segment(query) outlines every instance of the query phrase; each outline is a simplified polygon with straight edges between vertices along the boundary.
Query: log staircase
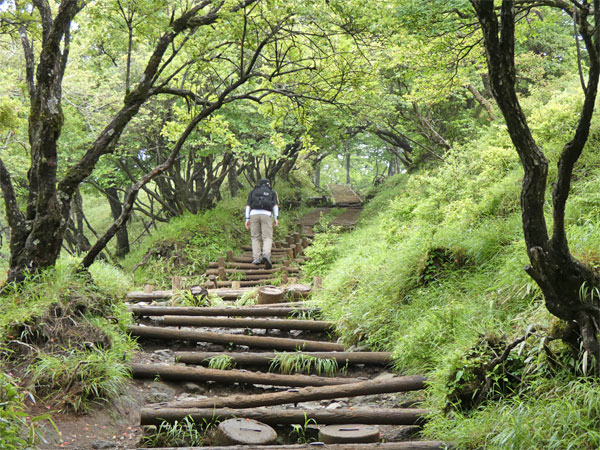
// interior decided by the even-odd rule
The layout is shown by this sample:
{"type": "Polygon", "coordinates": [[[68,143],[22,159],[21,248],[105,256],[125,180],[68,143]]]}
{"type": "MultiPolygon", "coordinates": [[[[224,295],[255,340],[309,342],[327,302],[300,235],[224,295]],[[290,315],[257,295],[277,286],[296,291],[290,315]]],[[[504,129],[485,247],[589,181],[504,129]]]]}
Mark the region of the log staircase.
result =
{"type": "MultiPolygon", "coordinates": [[[[221,445],[193,449],[234,450],[268,450],[314,448],[315,444],[274,444],[266,446],[251,440],[263,431],[262,427],[305,426],[309,423],[339,427],[329,436],[323,429],[317,438],[330,439],[323,447],[330,449],[418,449],[427,450],[449,448],[444,443],[417,440],[413,437],[425,420],[428,411],[412,407],[411,401],[402,401],[390,396],[424,389],[425,378],[421,376],[397,376],[385,371],[392,362],[392,355],[384,352],[354,351],[335,341],[335,323],[313,318],[321,311],[306,301],[307,287],[296,284],[305,260],[304,251],[310,244],[313,235],[312,228],[322,213],[321,209],[302,217],[297,232],[276,243],[273,250],[273,269],[250,264],[249,247],[240,257],[229,253],[211,264],[206,272],[209,283],[191,289],[192,295],[216,296],[233,304],[226,307],[175,307],[167,303],[177,290],[132,293],[128,295],[129,308],[139,324],[130,327],[131,335],[136,336],[144,349],[149,349],[131,367],[134,379],[167,381],[171,383],[193,383],[212,387],[221,394],[166,401],[147,405],[141,411],[141,425],[158,425],[164,421],[172,423],[191,417],[197,424],[217,419],[222,422],[217,432],[221,445]],[[302,358],[334,361],[340,370],[329,376],[301,373],[277,373],[269,371],[281,355],[301,354],[302,358]],[[289,302],[267,295],[259,305],[236,306],[233,302],[249,292],[275,281],[289,302]],[[370,441],[353,440],[342,435],[358,434],[375,425],[380,426],[386,442],[370,441]],[[153,347],[170,345],[171,360],[156,363],[150,351],[153,347]],[[226,357],[237,369],[226,370],[206,367],[213,359],[226,357]],[[233,421],[234,431],[227,431],[225,426],[233,421]],[[163,300],[168,304],[151,305],[147,303],[163,300]],[[404,440],[394,438],[402,428],[404,440]],[[233,390],[245,392],[232,395],[233,390]]],[[[358,208],[341,220],[351,228],[358,218],[358,208]]]]}

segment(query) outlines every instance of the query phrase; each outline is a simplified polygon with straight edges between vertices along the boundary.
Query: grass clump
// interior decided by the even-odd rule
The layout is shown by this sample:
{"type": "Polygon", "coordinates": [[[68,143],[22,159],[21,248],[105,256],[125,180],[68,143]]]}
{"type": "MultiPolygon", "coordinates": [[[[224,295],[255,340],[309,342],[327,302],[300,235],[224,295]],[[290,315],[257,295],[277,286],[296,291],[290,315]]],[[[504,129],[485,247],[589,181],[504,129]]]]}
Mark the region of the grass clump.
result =
{"type": "Polygon", "coordinates": [[[32,447],[41,442],[46,443],[45,436],[38,425],[43,421],[47,421],[54,426],[49,414],[45,414],[34,417],[32,417],[25,412],[24,407],[25,397],[29,394],[22,391],[17,380],[8,374],[0,372],[0,447],[4,450],[19,450],[32,447]]]}
{"type": "Polygon", "coordinates": [[[197,424],[189,415],[180,421],[174,421],[173,423],[163,422],[157,427],[153,433],[147,435],[142,438],[142,446],[147,448],[158,447],[180,447],[201,446],[210,445],[213,438],[214,430],[216,426],[216,421],[205,421],[201,424],[197,424]]]}
{"type": "Polygon", "coordinates": [[[294,353],[290,352],[276,352],[276,356],[271,361],[269,371],[278,371],[284,374],[304,373],[307,374],[315,373],[326,376],[335,376],[339,369],[337,361],[333,358],[319,358],[299,351],[294,353]]]}
{"type": "Polygon", "coordinates": [[[109,401],[119,395],[129,377],[125,364],[136,347],[125,332],[132,319],[121,299],[131,286],[127,278],[115,270],[97,262],[88,273],[76,273],[76,260],[61,259],[55,268],[30,277],[15,291],[4,298],[5,307],[0,315],[0,340],[10,351],[2,364],[2,369],[21,375],[23,386],[52,405],[61,409],[70,408],[76,411],[86,411],[98,402],[109,401]]]}
{"type": "Polygon", "coordinates": [[[235,363],[234,358],[228,355],[224,354],[219,354],[221,355],[214,356],[208,359],[208,367],[212,369],[225,370],[230,370],[235,368],[235,363]]]}

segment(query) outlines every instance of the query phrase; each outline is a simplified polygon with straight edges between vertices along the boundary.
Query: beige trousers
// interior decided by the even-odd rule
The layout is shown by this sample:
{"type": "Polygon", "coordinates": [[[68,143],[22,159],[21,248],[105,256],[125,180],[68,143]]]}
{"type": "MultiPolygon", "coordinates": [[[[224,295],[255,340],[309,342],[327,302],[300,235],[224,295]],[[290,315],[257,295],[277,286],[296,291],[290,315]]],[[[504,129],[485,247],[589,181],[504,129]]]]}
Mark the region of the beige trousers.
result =
{"type": "Polygon", "coordinates": [[[271,258],[271,254],[273,230],[272,216],[263,214],[250,215],[250,233],[251,237],[253,258],[255,259],[263,257],[271,258]],[[261,248],[261,242],[262,244],[262,251],[261,248]]]}

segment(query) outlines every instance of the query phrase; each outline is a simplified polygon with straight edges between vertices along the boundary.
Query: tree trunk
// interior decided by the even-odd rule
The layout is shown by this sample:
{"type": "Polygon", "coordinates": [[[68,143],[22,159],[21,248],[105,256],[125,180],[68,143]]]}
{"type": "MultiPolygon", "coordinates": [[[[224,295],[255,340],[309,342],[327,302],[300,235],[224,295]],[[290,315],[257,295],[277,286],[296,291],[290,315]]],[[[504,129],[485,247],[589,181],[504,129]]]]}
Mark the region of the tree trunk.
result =
{"type": "MultiPolygon", "coordinates": [[[[500,24],[492,2],[481,0],[471,0],[482,28],[492,91],[505,119],[509,133],[525,171],[523,180],[521,198],[522,221],[528,256],[531,264],[525,269],[541,288],[547,309],[556,316],[571,324],[576,324],[576,332],[568,337],[567,341],[578,351],[580,339],[589,355],[599,355],[597,316],[600,312],[598,300],[589,295],[580,298],[586,287],[591,290],[600,287],[600,276],[596,271],[573,258],[568,247],[564,224],[564,212],[569,191],[573,167],[580,155],[587,140],[597,92],[600,69],[598,36],[593,36],[586,18],[579,14],[579,30],[588,50],[590,61],[588,86],[575,135],[565,146],[559,162],[557,179],[553,193],[553,236],[549,237],[544,212],[548,167],[548,161],[534,140],[517,97],[515,87],[516,71],[514,61],[514,42],[515,20],[514,2],[503,0],[500,24]]],[[[594,23],[600,23],[600,1],[594,0],[594,23]]]]}
{"type": "Polygon", "coordinates": [[[348,152],[345,156],[345,164],[346,180],[346,184],[350,185],[351,183],[351,177],[350,173],[351,165],[351,156],[348,152]]]}
{"type": "MultiPolygon", "coordinates": [[[[117,243],[115,255],[117,258],[121,258],[128,254],[130,250],[127,226],[125,221],[122,226],[116,232],[117,243]]],[[[113,185],[105,189],[106,194],[111,210],[111,214],[114,221],[118,219],[122,213],[122,206],[117,188],[113,185]]]]}
{"type": "Polygon", "coordinates": [[[313,182],[316,187],[319,188],[321,187],[321,160],[317,161],[313,164],[313,182]]]}

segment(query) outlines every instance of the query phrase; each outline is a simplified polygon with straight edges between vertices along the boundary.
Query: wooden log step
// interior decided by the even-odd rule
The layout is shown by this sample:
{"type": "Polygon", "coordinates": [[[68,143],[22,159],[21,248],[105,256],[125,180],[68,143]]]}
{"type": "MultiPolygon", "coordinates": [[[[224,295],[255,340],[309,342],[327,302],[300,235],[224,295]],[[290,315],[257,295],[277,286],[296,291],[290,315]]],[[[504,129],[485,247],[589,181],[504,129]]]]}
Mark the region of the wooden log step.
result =
{"type": "Polygon", "coordinates": [[[358,379],[352,378],[319,377],[311,375],[288,375],[237,370],[223,370],[175,365],[151,364],[140,364],[132,363],[130,367],[134,379],[154,379],[159,376],[161,380],[188,382],[201,382],[212,381],[227,384],[241,383],[277,386],[303,387],[308,386],[325,386],[354,383],[358,382],[358,379]]]}
{"type": "MultiPolygon", "coordinates": [[[[223,354],[228,355],[237,365],[264,366],[268,366],[277,354],[270,352],[259,353],[253,352],[229,352],[225,353],[213,352],[177,352],[176,357],[179,362],[190,364],[206,364],[210,358],[223,354]]],[[[393,361],[392,354],[387,352],[301,352],[305,355],[323,359],[335,359],[339,367],[343,367],[346,363],[351,364],[380,365],[387,365],[393,361]]]]}
{"type": "Polygon", "coordinates": [[[224,420],[236,417],[240,417],[257,420],[270,425],[305,424],[307,420],[314,419],[319,425],[326,424],[363,424],[386,425],[413,425],[422,423],[428,411],[423,409],[380,408],[374,409],[364,408],[329,410],[321,409],[311,410],[271,408],[265,408],[245,409],[241,415],[239,409],[225,408],[165,408],[149,411],[147,415],[142,414],[140,420],[141,425],[158,425],[163,421],[173,423],[189,416],[197,423],[201,423],[205,420],[209,421],[215,419],[224,420]]]}
{"type": "Polygon", "coordinates": [[[295,314],[319,312],[319,308],[297,308],[289,306],[283,307],[239,307],[235,308],[193,307],[173,307],[151,306],[128,306],[129,311],[138,316],[167,316],[171,315],[184,316],[214,317],[217,316],[240,317],[266,317],[270,316],[285,317],[295,314]]]}
{"type": "MultiPolygon", "coordinates": [[[[241,287],[249,287],[258,286],[262,284],[271,282],[275,280],[275,278],[259,278],[261,279],[253,280],[239,281],[241,287]]],[[[223,281],[219,280],[215,282],[219,288],[227,287],[231,287],[234,281],[223,281]]],[[[215,285],[212,283],[207,283],[207,285],[215,285]]]]}
{"type": "Polygon", "coordinates": [[[245,287],[237,289],[227,288],[220,288],[216,289],[212,288],[207,289],[210,296],[216,296],[221,298],[224,300],[235,300],[241,297],[249,292],[253,291],[255,289],[252,287],[245,287]]]}
{"type": "MultiPolygon", "coordinates": [[[[156,291],[148,292],[137,291],[129,292],[126,296],[126,300],[135,302],[136,301],[149,301],[165,299],[169,299],[173,296],[174,292],[173,290],[154,290],[156,291]]],[[[199,286],[195,286],[190,289],[185,289],[181,291],[174,291],[177,293],[189,291],[195,296],[206,294],[207,290],[199,286]]]]}
{"type": "MultiPolygon", "coordinates": [[[[259,270],[258,269],[264,270],[264,264],[257,265],[253,264],[249,261],[250,262],[225,262],[224,266],[226,268],[251,269],[259,270]]],[[[212,269],[220,267],[217,262],[209,262],[209,268],[212,269]]],[[[272,261],[273,265],[276,269],[276,270],[282,266],[278,262],[276,265],[274,261],[272,261]]]]}
{"type": "MultiPolygon", "coordinates": [[[[275,445],[253,445],[251,450],[313,450],[316,448],[321,448],[329,450],[436,450],[451,449],[452,445],[439,441],[405,441],[401,442],[369,443],[315,445],[315,443],[309,444],[275,445]]],[[[154,450],[249,450],[249,445],[234,445],[232,446],[187,447],[165,447],[153,449],[154,450]]],[[[150,450],[147,448],[139,448],[135,450],[150,450]]]]}
{"type": "Polygon", "coordinates": [[[197,342],[208,342],[227,345],[231,343],[237,345],[243,345],[256,348],[268,348],[274,350],[294,350],[317,351],[344,351],[344,345],[335,343],[309,340],[281,338],[260,336],[252,336],[207,332],[192,330],[181,330],[168,328],[145,326],[130,326],[128,330],[132,336],[152,339],[175,340],[197,342]]]}
{"type": "Polygon", "coordinates": [[[252,395],[231,395],[224,397],[215,397],[197,400],[164,402],[146,406],[150,409],[165,408],[221,408],[225,407],[236,409],[271,406],[352,397],[389,393],[414,391],[424,389],[426,377],[421,376],[407,376],[381,380],[371,380],[354,383],[338,385],[313,387],[307,387],[285,391],[252,395]]]}
{"type": "Polygon", "coordinates": [[[201,327],[224,328],[251,328],[268,329],[291,330],[301,330],[317,332],[323,332],[331,330],[334,326],[333,322],[313,320],[275,319],[243,319],[204,317],[178,316],[171,315],[163,317],[163,326],[186,326],[201,327]]]}
{"type": "MultiPolygon", "coordinates": [[[[255,267],[252,269],[236,269],[226,268],[225,271],[226,274],[234,274],[261,275],[272,274],[280,272],[284,270],[282,266],[278,268],[268,270],[259,268],[253,265],[255,267]]],[[[219,273],[218,269],[209,269],[204,272],[208,275],[218,275],[219,273]]],[[[297,267],[288,267],[287,269],[288,273],[297,273],[301,270],[297,267]]]]}
{"type": "MultiPolygon", "coordinates": [[[[232,258],[232,262],[245,263],[250,263],[254,260],[252,256],[235,256],[232,258]]],[[[278,263],[282,263],[288,258],[282,258],[278,256],[273,258],[272,257],[271,262],[274,264],[278,263]]],[[[254,265],[260,267],[264,267],[264,264],[257,264],[259,265],[254,265]]],[[[226,265],[227,267],[227,262],[226,265]]]]}
{"type": "MultiPolygon", "coordinates": [[[[258,304],[247,306],[250,308],[273,307],[273,308],[286,307],[293,307],[297,308],[302,309],[303,305],[305,305],[305,302],[301,301],[297,301],[293,302],[272,303],[268,304],[258,304]]],[[[321,309],[317,308],[313,310],[316,311],[321,311],[319,310],[321,309]]]]}
{"type": "MultiPolygon", "coordinates": [[[[273,246],[271,250],[271,254],[274,255],[281,253],[281,254],[285,254],[287,251],[288,247],[285,246],[277,248],[278,247],[273,246]]],[[[253,248],[249,245],[242,245],[242,250],[246,252],[251,252],[253,248]]]]}

